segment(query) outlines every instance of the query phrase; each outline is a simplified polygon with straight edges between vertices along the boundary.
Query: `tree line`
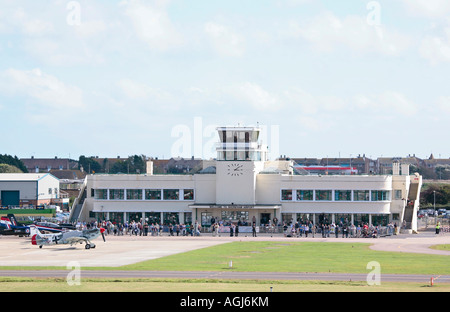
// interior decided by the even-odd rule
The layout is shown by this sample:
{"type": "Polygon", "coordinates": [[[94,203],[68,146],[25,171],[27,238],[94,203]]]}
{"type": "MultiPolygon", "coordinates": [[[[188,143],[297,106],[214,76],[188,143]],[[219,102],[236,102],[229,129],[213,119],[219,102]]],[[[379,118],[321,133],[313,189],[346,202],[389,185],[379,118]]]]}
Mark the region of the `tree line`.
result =
{"type": "Polygon", "coordinates": [[[94,157],[86,157],[82,155],[79,158],[78,166],[79,169],[89,173],[93,173],[128,174],[140,174],[146,172],[146,156],[142,155],[137,155],[129,156],[126,160],[118,159],[119,160],[106,158],[99,160],[94,157]]]}
{"type": "Polygon", "coordinates": [[[24,164],[17,156],[13,156],[5,154],[5,155],[0,154],[0,173],[28,173],[28,171],[24,164]]]}
{"type": "Polygon", "coordinates": [[[432,184],[424,184],[422,188],[420,201],[421,207],[433,207],[435,203],[437,207],[450,206],[450,184],[446,184],[442,183],[438,184],[434,183],[432,184]]]}

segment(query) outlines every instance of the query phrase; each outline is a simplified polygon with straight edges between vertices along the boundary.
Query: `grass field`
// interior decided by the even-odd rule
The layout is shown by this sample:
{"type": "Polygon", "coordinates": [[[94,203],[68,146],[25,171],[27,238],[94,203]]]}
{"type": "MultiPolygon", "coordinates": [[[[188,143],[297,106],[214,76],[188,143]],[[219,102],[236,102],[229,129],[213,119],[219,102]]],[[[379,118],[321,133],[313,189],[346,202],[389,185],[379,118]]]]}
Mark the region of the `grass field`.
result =
{"type": "Polygon", "coordinates": [[[450,250],[450,244],[441,244],[439,245],[435,245],[431,246],[432,249],[441,250],[448,250],[446,251],[450,250]]]}
{"type": "Polygon", "coordinates": [[[196,280],[164,279],[140,279],[142,280],[130,279],[121,280],[113,279],[82,279],[80,285],[69,286],[65,279],[40,279],[18,278],[0,278],[0,293],[5,291],[12,292],[105,292],[254,292],[261,293],[273,291],[274,292],[450,292],[450,284],[435,284],[432,288],[429,284],[413,283],[381,283],[381,285],[369,286],[365,282],[317,281],[256,281],[252,280],[240,281],[206,280],[202,279],[196,280]]]}
{"type": "Polygon", "coordinates": [[[270,242],[235,242],[225,244],[139,263],[118,268],[122,270],[173,270],[196,271],[214,271],[229,270],[229,261],[232,261],[232,269],[237,271],[276,272],[326,272],[349,273],[367,273],[366,267],[369,262],[376,261],[380,264],[382,273],[403,274],[425,274],[446,275],[450,274],[450,257],[438,255],[419,254],[375,251],[369,248],[370,244],[362,243],[351,244],[347,243],[329,243],[307,242],[290,243],[270,242]]]}
{"type": "MultiPolygon", "coordinates": [[[[114,268],[108,267],[84,267],[83,270],[144,270],[167,271],[222,271],[229,270],[229,264],[232,260],[232,270],[246,272],[319,272],[349,273],[367,273],[366,267],[369,262],[376,261],[380,264],[382,273],[391,274],[413,274],[450,275],[450,256],[393,252],[388,252],[371,250],[368,243],[349,243],[295,242],[289,243],[260,241],[262,242],[233,242],[173,255],[129,265],[114,268]]],[[[26,269],[42,270],[65,269],[65,267],[26,267],[26,269]]],[[[1,269],[21,270],[25,267],[0,267],[1,269]]],[[[449,248],[449,245],[439,245],[441,249],[449,248]]]]}

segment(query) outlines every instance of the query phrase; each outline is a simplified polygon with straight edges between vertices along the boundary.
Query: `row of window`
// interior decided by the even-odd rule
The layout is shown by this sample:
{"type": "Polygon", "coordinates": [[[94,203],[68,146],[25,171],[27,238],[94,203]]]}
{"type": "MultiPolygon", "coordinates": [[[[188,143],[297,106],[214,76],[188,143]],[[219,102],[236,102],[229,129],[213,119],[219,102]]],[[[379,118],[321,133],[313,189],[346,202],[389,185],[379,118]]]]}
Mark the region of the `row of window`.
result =
{"type": "Polygon", "coordinates": [[[194,200],[194,189],[93,189],[93,195],[94,199],[101,200],[194,200]]]}
{"type": "Polygon", "coordinates": [[[284,201],[390,201],[390,191],[382,190],[302,190],[283,189],[281,192],[281,200],[284,201]]]}

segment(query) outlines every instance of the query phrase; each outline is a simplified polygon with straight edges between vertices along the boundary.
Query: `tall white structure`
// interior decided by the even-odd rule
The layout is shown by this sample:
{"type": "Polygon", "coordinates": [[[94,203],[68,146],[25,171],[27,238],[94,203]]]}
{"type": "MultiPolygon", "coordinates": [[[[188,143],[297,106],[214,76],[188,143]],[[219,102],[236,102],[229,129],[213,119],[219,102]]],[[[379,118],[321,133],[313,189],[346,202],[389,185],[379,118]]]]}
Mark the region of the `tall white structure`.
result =
{"type": "Polygon", "coordinates": [[[347,221],[355,224],[368,223],[376,225],[396,222],[400,226],[405,222],[410,230],[417,230],[416,218],[422,179],[417,175],[409,175],[409,167],[394,167],[394,175],[295,175],[292,161],[272,161],[267,159],[268,151],[267,146],[259,144],[260,127],[218,127],[217,159],[204,162],[204,170],[194,175],[154,175],[149,164],[150,171],[144,175],[88,175],[86,186],[86,198],[79,198],[77,202],[81,208],[80,220],[99,219],[112,220],[118,222],[143,219],[149,222],[168,223],[192,223],[197,221],[208,227],[212,219],[222,220],[226,223],[234,222],[266,224],[270,221],[287,222],[310,220],[315,223],[347,221]]]}

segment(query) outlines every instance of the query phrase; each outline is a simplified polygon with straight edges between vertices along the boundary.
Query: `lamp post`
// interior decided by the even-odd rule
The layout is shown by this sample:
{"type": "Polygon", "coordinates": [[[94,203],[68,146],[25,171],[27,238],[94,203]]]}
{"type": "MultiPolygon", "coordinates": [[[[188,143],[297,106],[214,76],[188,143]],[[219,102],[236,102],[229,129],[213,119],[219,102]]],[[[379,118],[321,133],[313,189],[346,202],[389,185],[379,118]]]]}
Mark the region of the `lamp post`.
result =
{"type": "Polygon", "coordinates": [[[435,224],[437,224],[437,220],[436,205],[436,192],[437,191],[433,190],[434,198],[434,210],[435,220],[435,224]]]}

